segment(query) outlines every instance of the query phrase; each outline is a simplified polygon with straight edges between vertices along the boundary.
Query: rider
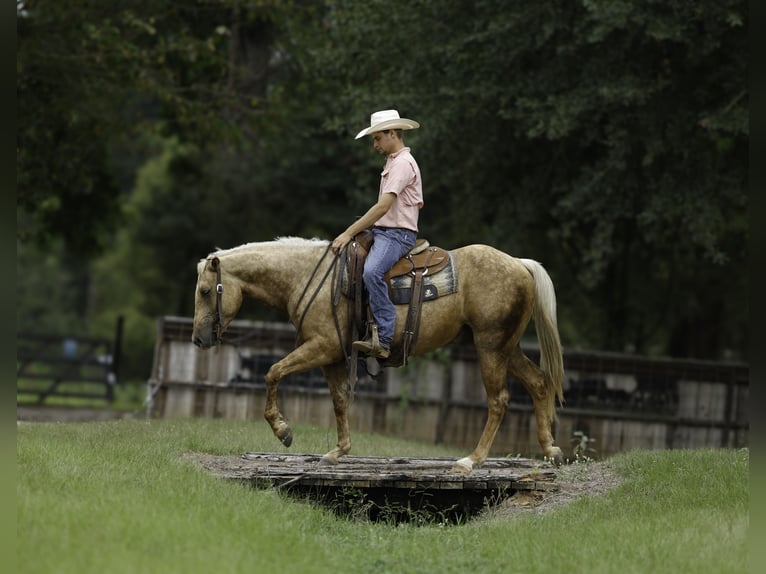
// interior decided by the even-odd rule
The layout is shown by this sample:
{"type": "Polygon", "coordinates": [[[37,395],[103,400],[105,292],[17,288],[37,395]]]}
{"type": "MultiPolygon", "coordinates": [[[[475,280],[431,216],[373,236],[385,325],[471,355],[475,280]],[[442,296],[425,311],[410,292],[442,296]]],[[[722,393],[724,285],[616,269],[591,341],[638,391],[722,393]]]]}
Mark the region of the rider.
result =
{"type": "Polygon", "coordinates": [[[372,225],[374,241],[365,262],[363,280],[368,291],[371,311],[378,328],[379,347],[375,345],[371,337],[353,343],[353,347],[363,353],[383,359],[390,355],[390,346],[394,333],[396,310],[390,299],[384,276],[400,258],[407,254],[415,245],[417,235],[419,210],[423,205],[423,197],[421,177],[418,165],[403,141],[402,130],[417,129],[420,123],[406,118],[400,118],[397,110],[377,111],[371,115],[370,126],[359,132],[355,140],[370,134],[374,149],[387,157],[381,176],[378,200],[366,213],[335,238],[332,244],[333,251],[337,253],[359,233],[372,225]]]}

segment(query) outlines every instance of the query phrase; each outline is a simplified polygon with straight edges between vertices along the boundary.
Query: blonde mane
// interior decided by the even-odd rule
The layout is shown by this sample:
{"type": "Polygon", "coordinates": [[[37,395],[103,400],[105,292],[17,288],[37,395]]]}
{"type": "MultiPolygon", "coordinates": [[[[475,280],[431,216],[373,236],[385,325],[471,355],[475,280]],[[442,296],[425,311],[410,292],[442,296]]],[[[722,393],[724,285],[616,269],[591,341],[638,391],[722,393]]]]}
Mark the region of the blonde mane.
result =
{"type": "Polygon", "coordinates": [[[275,240],[266,242],[250,242],[236,247],[224,249],[218,248],[207,256],[223,256],[244,250],[256,248],[267,248],[287,246],[303,247],[326,246],[329,242],[323,239],[315,238],[310,239],[290,236],[277,237],[275,240]]]}

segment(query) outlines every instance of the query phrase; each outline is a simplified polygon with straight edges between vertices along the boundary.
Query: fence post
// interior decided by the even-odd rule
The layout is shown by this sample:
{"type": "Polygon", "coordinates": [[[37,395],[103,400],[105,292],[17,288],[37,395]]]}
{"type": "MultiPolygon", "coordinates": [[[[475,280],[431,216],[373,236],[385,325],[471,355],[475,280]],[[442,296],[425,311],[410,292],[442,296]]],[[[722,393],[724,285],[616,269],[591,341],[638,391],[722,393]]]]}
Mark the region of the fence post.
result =
{"type": "Polygon", "coordinates": [[[124,315],[118,315],[116,324],[114,344],[112,360],[112,371],[115,377],[115,382],[122,380],[119,375],[121,360],[121,354],[124,323],[124,315]]]}

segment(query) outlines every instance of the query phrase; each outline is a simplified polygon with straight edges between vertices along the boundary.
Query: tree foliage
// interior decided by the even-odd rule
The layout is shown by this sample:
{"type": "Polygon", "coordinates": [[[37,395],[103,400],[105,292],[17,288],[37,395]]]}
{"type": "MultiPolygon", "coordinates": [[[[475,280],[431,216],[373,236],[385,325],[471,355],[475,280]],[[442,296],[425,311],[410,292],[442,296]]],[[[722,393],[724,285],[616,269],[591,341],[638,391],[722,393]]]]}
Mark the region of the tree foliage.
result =
{"type": "MultiPolygon", "coordinates": [[[[481,242],[545,263],[557,286],[561,327],[565,345],[702,357],[747,353],[747,202],[748,94],[747,5],[742,0],[646,2],[583,0],[578,2],[371,0],[269,2],[240,0],[83,2],[39,0],[17,4],[19,39],[18,219],[25,238],[61,238],[69,252],[94,258],[105,247],[101,263],[143,295],[130,306],[145,316],[191,313],[195,261],[214,248],[283,235],[334,236],[373,201],[381,159],[353,137],[376,109],[395,108],[420,122],[423,128],[405,134],[424,175],[426,203],[421,219],[421,234],[446,247],[481,242]]],[[[95,289],[95,315],[115,310],[108,289],[95,289]]]]}
{"type": "Polygon", "coordinates": [[[391,2],[335,2],[332,43],[320,56],[318,67],[329,68],[346,83],[334,121],[348,110],[376,109],[397,103],[424,123],[416,142],[431,202],[423,216],[430,231],[458,243],[488,241],[513,253],[535,256],[552,267],[567,299],[580,305],[562,308],[565,317],[601,335],[578,332],[572,337],[600,347],[649,349],[653,344],[680,354],[704,354],[738,337],[747,316],[737,309],[745,293],[748,117],[746,4],[742,2],[515,2],[488,2],[414,3],[392,10],[391,2]],[[382,21],[389,21],[385,42],[403,49],[380,57],[370,45],[382,21]],[[730,301],[703,284],[727,276],[730,301]],[[734,315],[737,326],[727,333],[715,329],[734,315]],[[707,323],[708,341],[694,340],[707,323]]]}
{"type": "Polygon", "coordinates": [[[18,131],[17,138],[18,205],[22,210],[21,235],[44,244],[59,236],[72,252],[90,256],[98,253],[120,223],[121,188],[115,163],[124,143],[147,133],[171,134],[197,142],[231,134],[231,120],[244,105],[228,81],[226,22],[225,3],[124,1],[108,2],[30,0],[17,2],[18,43],[17,54],[18,131]]]}

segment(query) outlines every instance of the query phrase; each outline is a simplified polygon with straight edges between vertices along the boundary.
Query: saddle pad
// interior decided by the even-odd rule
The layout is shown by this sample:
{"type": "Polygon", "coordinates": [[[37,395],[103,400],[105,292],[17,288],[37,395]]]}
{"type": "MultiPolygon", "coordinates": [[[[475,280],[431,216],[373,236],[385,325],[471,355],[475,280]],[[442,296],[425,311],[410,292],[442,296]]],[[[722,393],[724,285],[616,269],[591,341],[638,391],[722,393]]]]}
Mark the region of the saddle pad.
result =
{"type": "MultiPolygon", "coordinates": [[[[423,293],[423,300],[428,301],[457,292],[458,288],[458,283],[457,268],[454,262],[452,252],[448,252],[449,260],[445,267],[439,271],[433,274],[428,274],[424,276],[423,281],[424,288],[423,293]]],[[[414,277],[410,274],[392,278],[389,283],[389,291],[392,301],[395,305],[409,304],[411,298],[413,278],[414,277]]]]}
{"type": "MultiPolygon", "coordinates": [[[[423,301],[427,301],[457,292],[458,288],[458,281],[457,268],[454,261],[452,252],[447,251],[448,261],[445,267],[435,273],[426,275],[423,279],[424,289],[423,301]]],[[[411,297],[413,278],[412,274],[406,274],[389,279],[389,292],[392,302],[396,305],[408,304],[411,297]]],[[[349,270],[347,266],[345,272],[341,278],[341,292],[347,297],[354,297],[349,292],[349,270]]]]}

